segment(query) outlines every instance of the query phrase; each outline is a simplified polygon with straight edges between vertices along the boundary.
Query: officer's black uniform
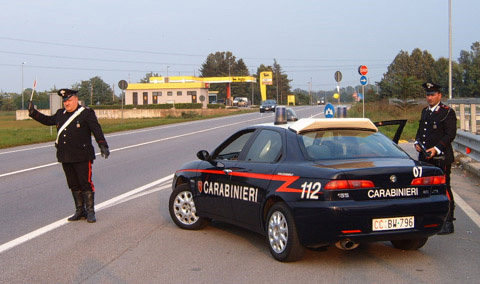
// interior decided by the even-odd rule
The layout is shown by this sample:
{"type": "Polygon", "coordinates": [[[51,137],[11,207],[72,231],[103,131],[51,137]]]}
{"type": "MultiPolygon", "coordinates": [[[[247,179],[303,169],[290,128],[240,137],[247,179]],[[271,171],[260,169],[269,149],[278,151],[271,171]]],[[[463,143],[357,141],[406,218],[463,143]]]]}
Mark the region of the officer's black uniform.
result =
{"type": "MultiPolygon", "coordinates": [[[[427,159],[423,153],[419,151],[419,160],[432,164],[441,168],[444,172],[446,176],[447,191],[450,201],[450,206],[449,214],[446,220],[446,224],[440,233],[453,233],[454,209],[454,201],[453,194],[451,190],[450,181],[451,165],[454,161],[454,155],[452,145],[453,140],[455,139],[457,127],[456,126],[456,115],[454,110],[448,106],[440,102],[433,111],[428,110],[431,107],[427,107],[422,110],[419,126],[416,135],[416,143],[422,143],[426,150],[435,147],[441,152],[431,159],[427,159]]],[[[431,83],[426,83],[422,85],[428,94],[429,93],[440,91],[441,86],[431,83]]]]}
{"type": "MultiPolygon", "coordinates": [[[[91,137],[92,132],[101,150],[103,156],[107,158],[109,154],[108,145],[94,111],[88,107],[84,107],[83,111],[70,122],[61,132],[55,145],[57,149],[57,159],[61,163],[65,173],[68,185],[72,192],[76,208],[75,214],[67,220],[71,221],[75,221],[86,217],[88,222],[96,222],[94,210],[94,195],[95,189],[92,180],[92,166],[95,155],[91,137]]],[[[59,109],[53,116],[47,116],[37,111],[30,102],[29,107],[29,116],[35,120],[45,125],[55,125],[58,131],[77,110],[81,109],[80,105],[72,112],[67,112],[65,108],[59,109]]],[[[62,89],[57,93],[66,101],[78,92],[74,90],[62,89]]]]}

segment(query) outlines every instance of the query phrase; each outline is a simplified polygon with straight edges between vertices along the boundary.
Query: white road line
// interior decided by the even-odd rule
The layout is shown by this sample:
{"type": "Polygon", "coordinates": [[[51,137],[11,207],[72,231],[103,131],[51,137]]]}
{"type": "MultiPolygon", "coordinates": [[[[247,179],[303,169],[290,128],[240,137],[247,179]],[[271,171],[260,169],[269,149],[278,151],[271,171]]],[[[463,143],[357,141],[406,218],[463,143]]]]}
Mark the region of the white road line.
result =
{"type": "Polygon", "coordinates": [[[4,152],[0,152],[0,155],[14,153],[26,151],[33,150],[35,150],[43,148],[54,147],[54,145],[52,144],[48,145],[41,146],[28,148],[16,150],[8,151],[4,152]]]}
{"type": "MultiPolygon", "coordinates": [[[[109,151],[114,152],[128,149],[147,145],[177,138],[183,137],[210,131],[213,130],[232,126],[233,125],[240,124],[252,121],[264,119],[264,117],[257,118],[238,122],[231,123],[227,125],[223,125],[206,129],[201,130],[187,133],[169,137],[146,142],[115,149],[109,151]]],[[[0,178],[16,174],[30,171],[50,166],[60,164],[57,162],[52,163],[39,166],[20,170],[2,174],[0,174],[0,178]]],[[[96,156],[100,155],[100,153],[96,153],[96,156]]]]}
{"type": "MultiPolygon", "coordinates": [[[[0,245],[0,254],[10,249],[42,235],[58,228],[69,223],[67,220],[68,216],[57,221],[24,235],[6,243],[0,245]]],[[[173,175],[169,175],[167,176],[155,181],[127,192],[111,199],[101,203],[95,206],[95,209],[97,212],[101,210],[122,202],[123,199],[127,199],[133,195],[141,192],[145,190],[158,185],[166,182],[172,179],[173,175]]],[[[156,190],[162,190],[169,187],[161,187],[156,190]]],[[[139,197],[143,195],[139,195],[139,197]]]]}
{"type": "Polygon", "coordinates": [[[455,203],[460,207],[475,224],[480,228],[480,215],[470,206],[457,194],[454,192],[453,191],[455,203]]]}
{"type": "Polygon", "coordinates": [[[34,170],[51,166],[59,164],[58,162],[54,162],[54,163],[47,164],[35,167],[25,169],[16,171],[3,174],[0,174],[0,178],[3,177],[16,174],[25,172],[34,170]]]}

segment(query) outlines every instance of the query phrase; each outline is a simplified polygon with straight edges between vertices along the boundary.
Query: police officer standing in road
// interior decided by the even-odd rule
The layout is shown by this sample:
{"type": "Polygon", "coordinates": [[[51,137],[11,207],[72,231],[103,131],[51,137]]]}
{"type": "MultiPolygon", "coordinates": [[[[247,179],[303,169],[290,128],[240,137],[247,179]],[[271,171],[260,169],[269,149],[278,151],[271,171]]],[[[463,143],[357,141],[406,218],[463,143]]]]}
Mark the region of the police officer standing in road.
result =
{"type": "Polygon", "coordinates": [[[58,90],[58,95],[62,97],[64,108],[60,109],[52,116],[46,116],[35,109],[31,100],[28,106],[29,116],[35,120],[45,125],[56,125],[57,129],[57,137],[55,145],[57,149],[57,159],[61,163],[66,176],[68,187],[71,189],[76,209],[75,214],[68,219],[68,221],[75,221],[86,218],[89,223],[96,222],[94,207],[94,197],[95,189],[92,180],[92,165],[95,158],[94,148],[92,144],[91,134],[93,133],[94,137],[100,148],[102,157],[108,158],[110,152],[100,125],[95,114],[94,110],[80,105],[76,90],[64,89],[58,90]]]}
{"type": "Polygon", "coordinates": [[[447,194],[450,200],[449,211],[445,224],[439,234],[450,234],[454,232],[454,211],[455,205],[450,183],[451,164],[454,162],[454,156],[452,143],[456,135],[456,115],[454,110],[441,102],[442,96],[441,89],[442,87],[436,84],[427,82],[422,85],[426,92],[426,98],[428,105],[422,110],[420,122],[417,132],[415,146],[418,153],[419,151],[419,160],[427,162],[441,168],[444,172],[446,176],[447,194]],[[420,142],[424,147],[426,155],[425,155],[419,144],[420,142]]]}

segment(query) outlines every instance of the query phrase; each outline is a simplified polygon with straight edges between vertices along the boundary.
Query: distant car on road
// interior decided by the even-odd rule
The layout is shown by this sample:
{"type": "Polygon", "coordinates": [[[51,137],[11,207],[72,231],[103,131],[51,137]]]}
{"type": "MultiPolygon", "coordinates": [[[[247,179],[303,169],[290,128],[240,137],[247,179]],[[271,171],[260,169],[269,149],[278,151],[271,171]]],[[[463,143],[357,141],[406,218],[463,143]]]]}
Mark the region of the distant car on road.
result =
{"type": "MultiPolygon", "coordinates": [[[[170,216],[176,225],[184,229],[195,230],[203,228],[212,220],[230,223],[263,234],[273,257],[280,261],[295,261],[302,257],[306,248],[315,249],[334,244],[341,250],[354,250],[361,242],[390,241],[395,248],[405,250],[415,250],[424,246],[430,236],[435,235],[443,226],[448,210],[449,199],[446,193],[445,175],[440,168],[413,159],[396,144],[400,136],[398,130],[393,141],[379,132],[377,126],[368,119],[356,118],[320,119],[308,118],[289,123],[280,114],[287,114],[283,106],[277,108],[275,123],[262,124],[246,127],[233,134],[210,153],[203,149],[196,154],[199,160],[186,163],[175,172],[169,203],[170,216]]],[[[389,125],[387,121],[376,125],[389,125]]]]}
{"type": "Polygon", "coordinates": [[[260,109],[260,113],[264,113],[266,111],[270,111],[275,112],[275,107],[276,109],[277,104],[276,100],[270,99],[271,100],[266,100],[262,102],[259,108],[260,109]]]}
{"type": "Polygon", "coordinates": [[[248,98],[244,97],[236,97],[233,101],[233,105],[236,106],[240,107],[244,107],[248,106],[248,98]]]}
{"type": "Polygon", "coordinates": [[[226,102],[225,104],[225,99],[219,99],[217,100],[212,102],[212,104],[224,104],[225,106],[226,102]]]}

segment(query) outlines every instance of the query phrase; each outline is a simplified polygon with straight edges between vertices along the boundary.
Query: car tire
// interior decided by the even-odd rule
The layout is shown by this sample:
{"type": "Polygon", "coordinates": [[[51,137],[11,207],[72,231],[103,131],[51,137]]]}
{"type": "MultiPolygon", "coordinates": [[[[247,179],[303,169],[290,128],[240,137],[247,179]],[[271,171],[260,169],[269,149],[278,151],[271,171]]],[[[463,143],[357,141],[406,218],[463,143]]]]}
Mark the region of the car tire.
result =
{"type": "Polygon", "coordinates": [[[260,113],[264,113],[265,111],[264,110],[260,110],[260,113]]]}
{"type": "Polygon", "coordinates": [[[179,227],[183,229],[192,230],[198,230],[204,228],[209,222],[207,218],[199,217],[196,213],[196,209],[192,193],[190,188],[188,184],[181,184],[175,188],[171,194],[169,200],[169,209],[170,215],[175,224],[179,227]]]}
{"type": "Polygon", "coordinates": [[[299,240],[295,223],[290,210],[285,203],[280,202],[273,205],[269,211],[265,226],[266,230],[266,238],[270,252],[275,259],[282,262],[292,262],[301,259],[305,252],[305,247],[301,244],[299,240]]]}
{"type": "Polygon", "coordinates": [[[429,238],[422,238],[420,239],[415,239],[395,240],[391,240],[393,247],[403,250],[417,250],[424,246],[429,238]]]}

